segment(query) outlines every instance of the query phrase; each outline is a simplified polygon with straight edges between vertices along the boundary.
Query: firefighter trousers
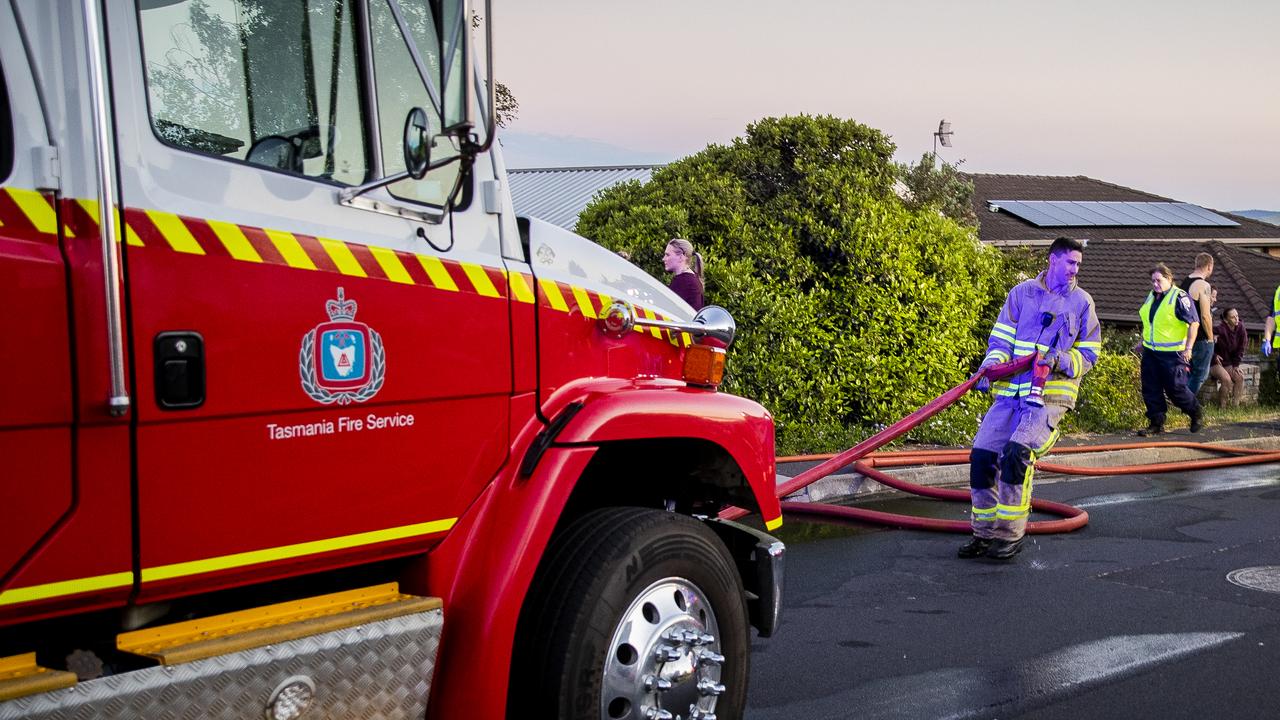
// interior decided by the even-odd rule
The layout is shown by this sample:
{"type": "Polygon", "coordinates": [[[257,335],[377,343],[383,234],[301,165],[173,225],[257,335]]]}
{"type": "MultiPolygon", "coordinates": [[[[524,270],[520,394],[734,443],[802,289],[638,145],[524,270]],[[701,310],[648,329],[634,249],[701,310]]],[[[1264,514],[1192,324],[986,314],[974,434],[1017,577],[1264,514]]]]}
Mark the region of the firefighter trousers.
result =
{"type": "Polygon", "coordinates": [[[1035,460],[1050,451],[1060,435],[1060,423],[1068,408],[1058,405],[1032,406],[1019,397],[998,397],[984,417],[974,441],[970,464],[970,480],[972,507],[971,524],[974,537],[1003,540],[1016,540],[1024,536],[1030,511],[1035,460]]]}

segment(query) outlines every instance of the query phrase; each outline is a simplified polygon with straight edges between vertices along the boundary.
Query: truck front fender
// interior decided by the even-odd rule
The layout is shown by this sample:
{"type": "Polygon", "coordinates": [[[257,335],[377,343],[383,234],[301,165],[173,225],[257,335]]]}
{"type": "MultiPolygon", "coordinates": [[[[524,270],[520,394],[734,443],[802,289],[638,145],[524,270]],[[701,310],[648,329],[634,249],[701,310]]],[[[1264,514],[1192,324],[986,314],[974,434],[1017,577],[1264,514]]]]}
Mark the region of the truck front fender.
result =
{"type": "Polygon", "coordinates": [[[570,421],[565,424],[527,476],[519,473],[520,462],[546,426],[534,419],[517,434],[508,466],[461,518],[449,536],[417,567],[406,574],[406,587],[414,592],[414,577],[427,579],[422,590],[444,598],[444,628],[428,714],[429,718],[502,718],[506,710],[509,673],[519,613],[535,572],[574,487],[602,443],[621,440],[679,437],[704,439],[722,446],[740,466],[767,522],[776,527],[782,516],[775,493],[773,420],[762,406],[739,397],[691,389],[677,381],[590,379],[564,385],[543,404],[543,416],[553,418],[572,404],[582,405],[570,421]]]}
{"type": "Polygon", "coordinates": [[[757,403],[737,396],[688,387],[682,382],[660,379],[630,381],[598,381],[592,385],[580,386],[575,398],[563,403],[580,402],[581,406],[554,439],[556,446],[598,445],[610,442],[670,438],[691,438],[707,441],[724,449],[739,467],[747,481],[767,528],[771,530],[781,524],[780,504],[775,494],[776,476],[773,421],[767,410],[757,403]]]}

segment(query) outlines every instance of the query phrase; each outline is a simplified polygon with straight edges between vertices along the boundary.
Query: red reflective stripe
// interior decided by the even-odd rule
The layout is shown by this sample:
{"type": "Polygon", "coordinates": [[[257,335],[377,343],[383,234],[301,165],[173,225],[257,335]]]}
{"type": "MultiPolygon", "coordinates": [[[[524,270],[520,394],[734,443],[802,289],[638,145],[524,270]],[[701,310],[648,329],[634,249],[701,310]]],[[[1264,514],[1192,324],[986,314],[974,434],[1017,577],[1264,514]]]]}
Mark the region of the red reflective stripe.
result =
{"type": "Polygon", "coordinates": [[[441,262],[444,269],[451,278],[460,292],[469,293],[475,293],[475,289],[470,279],[460,264],[455,261],[445,260],[442,259],[441,262]]]}
{"type": "MultiPolygon", "coordinates": [[[[77,237],[82,239],[87,238],[92,239],[98,235],[98,218],[90,214],[88,210],[74,200],[64,200],[61,204],[66,223],[77,237]]],[[[7,217],[4,221],[8,223],[7,217]]]]}
{"type": "Polygon", "coordinates": [[[132,227],[144,245],[154,248],[170,248],[169,243],[144,210],[133,208],[125,208],[124,213],[125,219],[129,226],[132,227]]]}
{"type": "Polygon", "coordinates": [[[489,278],[498,293],[503,298],[509,297],[508,286],[508,281],[504,269],[485,266],[482,266],[486,274],[489,278]]]}
{"type": "Polygon", "coordinates": [[[5,236],[26,239],[36,239],[41,235],[27,217],[9,193],[0,188],[0,222],[4,222],[0,230],[5,236]]]}
{"type": "Polygon", "coordinates": [[[287,265],[282,255],[262,229],[248,226],[239,226],[246,238],[265,263],[280,265],[287,265]]]}
{"type": "Polygon", "coordinates": [[[340,272],[337,266],[330,257],[316,237],[295,232],[291,233],[318,270],[336,273],[340,272]]]}
{"type": "MultiPolygon", "coordinates": [[[[343,243],[348,249],[369,278],[378,279],[388,279],[388,276],[376,259],[373,255],[372,251],[366,246],[352,243],[343,243]]],[[[403,257],[401,261],[403,265],[403,257]]]]}
{"type": "Polygon", "coordinates": [[[416,254],[397,251],[396,255],[415,284],[431,288],[435,288],[420,260],[416,254]]]}
{"type": "Polygon", "coordinates": [[[184,225],[204,250],[208,256],[228,259],[233,259],[233,257],[209,224],[203,220],[179,216],[184,225]]]}

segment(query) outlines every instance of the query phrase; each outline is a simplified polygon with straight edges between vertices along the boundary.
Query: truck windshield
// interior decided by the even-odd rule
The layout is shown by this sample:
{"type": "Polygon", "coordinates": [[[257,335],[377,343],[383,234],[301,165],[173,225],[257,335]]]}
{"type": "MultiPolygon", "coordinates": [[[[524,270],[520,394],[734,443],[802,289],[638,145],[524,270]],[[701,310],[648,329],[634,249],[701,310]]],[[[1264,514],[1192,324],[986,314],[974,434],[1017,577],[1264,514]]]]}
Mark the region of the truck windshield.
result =
{"type": "Polygon", "coordinates": [[[188,150],[240,160],[288,172],[350,184],[362,182],[367,172],[365,132],[361,118],[353,0],[144,0],[139,6],[151,121],[160,140],[188,150]]]}
{"type": "MultiPolygon", "coordinates": [[[[413,107],[426,108],[434,140],[431,156],[434,165],[458,156],[456,141],[440,134],[445,124],[439,108],[460,108],[462,101],[462,67],[456,17],[445,24],[450,63],[441,63],[437,18],[426,0],[140,0],[140,21],[151,121],[158,138],[183,149],[242,161],[282,171],[355,186],[367,180],[372,163],[367,152],[378,152],[384,177],[404,170],[402,141],[405,118],[413,107]],[[371,63],[376,109],[362,113],[362,63],[371,63]],[[367,140],[376,121],[380,147],[370,148],[367,140]],[[424,75],[437,91],[434,101],[423,80],[424,75]],[[413,58],[416,52],[423,65],[421,74],[413,58]],[[361,19],[367,8],[367,36],[361,19]]],[[[399,181],[388,188],[398,198],[443,207],[452,193],[460,172],[458,162],[435,167],[424,179],[399,181]]]]}

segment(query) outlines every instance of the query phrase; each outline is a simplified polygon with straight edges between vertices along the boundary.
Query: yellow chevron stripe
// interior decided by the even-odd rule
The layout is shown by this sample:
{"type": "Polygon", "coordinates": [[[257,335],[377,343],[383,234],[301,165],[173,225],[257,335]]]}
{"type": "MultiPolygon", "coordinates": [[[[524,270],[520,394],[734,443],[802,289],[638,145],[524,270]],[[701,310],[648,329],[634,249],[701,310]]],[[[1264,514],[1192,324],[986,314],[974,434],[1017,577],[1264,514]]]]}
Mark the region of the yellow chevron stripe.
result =
{"type": "Polygon", "coordinates": [[[414,284],[413,278],[407,271],[398,255],[392,250],[380,247],[370,246],[368,248],[388,278],[394,282],[405,284],[414,284]]]}
{"type": "Polygon", "coordinates": [[[533,303],[536,299],[523,274],[515,271],[508,271],[507,274],[512,296],[519,302],[524,303],[533,303]]]}
{"type": "Polygon", "coordinates": [[[568,306],[558,286],[554,281],[542,278],[539,282],[544,294],[547,296],[552,308],[562,312],[568,312],[568,306]]]}
{"type": "MultiPolygon", "coordinates": [[[[643,331],[648,330],[653,337],[660,339],[663,337],[660,329],[655,327],[649,327],[647,328],[638,328],[643,331]]],[[[657,313],[647,308],[638,308],[644,316],[650,319],[658,319],[657,313]]]]}
{"type": "Polygon", "coordinates": [[[421,255],[417,255],[420,262],[427,273],[433,285],[438,289],[452,291],[458,291],[458,287],[439,259],[433,256],[421,255]]]}
{"type": "Polygon", "coordinates": [[[448,530],[456,523],[456,517],[429,522],[350,535],[193,561],[142,569],[142,582],[148,582],[174,578],[292,558],[390,541],[427,535],[448,530]]]}
{"type": "Polygon", "coordinates": [[[317,268],[295,237],[290,233],[276,230],[262,229],[281,254],[289,266],[301,269],[316,270],[317,268]]]}
{"type": "Polygon", "coordinates": [[[344,243],[329,238],[317,237],[318,241],[335,264],[339,271],[343,274],[362,278],[369,277],[348,246],[344,243]]]}
{"type": "Polygon", "coordinates": [[[110,574],[11,589],[0,592],[0,606],[99,590],[130,586],[133,581],[133,575],[130,571],[110,574]]]}
{"type": "Polygon", "coordinates": [[[765,525],[767,530],[770,531],[776,530],[777,528],[782,526],[783,522],[783,518],[781,515],[776,518],[766,521],[765,525]]]}
{"type": "Polygon", "coordinates": [[[37,191],[19,188],[7,188],[9,194],[38,232],[46,234],[57,234],[57,217],[54,209],[42,194],[37,191]]]}
{"type": "Polygon", "coordinates": [[[502,297],[485,271],[484,268],[477,264],[466,262],[461,262],[460,264],[472,284],[476,290],[481,296],[497,298],[502,297]]]}
{"type": "Polygon", "coordinates": [[[152,221],[173,250],[184,253],[200,255],[204,255],[205,251],[176,214],[155,210],[147,210],[146,214],[152,221]]]}
{"type": "MultiPolygon", "coordinates": [[[[99,211],[99,205],[96,200],[88,199],[77,199],[77,203],[96,221],[99,211]]],[[[125,226],[125,232],[126,234],[125,241],[128,246],[143,247],[144,244],[131,226],[126,221],[125,226]]],[[[119,208],[116,208],[114,215],[116,223],[120,222],[119,208]]]]}
{"type": "Polygon", "coordinates": [[[234,259],[250,262],[262,263],[263,261],[260,255],[247,238],[239,225],[221,221],[210,220],[206,221],[222,244],[234,259]]]}
{"type": "Polygon", "coordinates": [[[585,317],[595,319],[598,315],[594,307],[586,290],[577,286],[571,286],[572,293],[580,310],[585,317]]]}

